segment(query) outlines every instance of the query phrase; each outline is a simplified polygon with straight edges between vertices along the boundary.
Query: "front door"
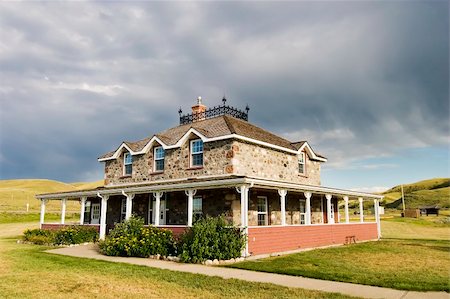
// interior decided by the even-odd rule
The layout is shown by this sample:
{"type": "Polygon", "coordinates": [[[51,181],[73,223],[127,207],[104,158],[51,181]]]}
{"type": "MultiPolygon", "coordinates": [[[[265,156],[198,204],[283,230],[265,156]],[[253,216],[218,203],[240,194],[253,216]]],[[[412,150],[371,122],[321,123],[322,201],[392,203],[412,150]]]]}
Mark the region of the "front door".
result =
{"type": "Polygon", "coordinates": [[[91,220],[91,224],[99,224],[100,222],[100,203],[93,203],[92,206],[91,220]]]}

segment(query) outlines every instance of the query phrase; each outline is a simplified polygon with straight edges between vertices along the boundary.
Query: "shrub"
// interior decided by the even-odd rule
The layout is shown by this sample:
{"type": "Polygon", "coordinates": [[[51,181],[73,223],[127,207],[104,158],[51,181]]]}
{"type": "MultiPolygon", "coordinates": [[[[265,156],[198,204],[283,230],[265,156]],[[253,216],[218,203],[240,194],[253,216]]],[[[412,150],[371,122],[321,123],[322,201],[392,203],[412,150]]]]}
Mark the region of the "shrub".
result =
{"type": "Polygon", "coordinates": [[[133,217],[128,220],[116,225],[107,238],[99,243],[100,250],[103,254],[111,256],[148,257],[151,255],[155,255],[159,254],[163,256],[173,255],[176,252],[175,241],[171,231],[157,228],[152,226],[148,227],[144,227],[144,223],[143,219],[133,217]]]}
{"type": "Polygon", "coordinates": [[[54,232],[49,230],[35,229],[31,230],[27,229],[29,230],[24,231],[23,238],[24,241],[31,242],[35,244],[42,245],[50,245],[54,244],[54,232]]]}
{"type": "Polygon", "coordinates": [[[96,242],[98,239],[98,233],[94,227],[78,226],[68,226],[70,227],[65,227],[58,230],[48,230],[40,229],[26,230],[23,236],[23,240],[37,244],[42,245],[63,245],[78,244],[86,242],[96,242]]]}
{"type": "Polygon", "coordinates": [[[80,244],[87,242],[97,242],[99,236],[96,228],[88,226],[72,226],[68,227],[65,227],[56,231],[54,237],[54,243],[58,245],[80,244]]]}
{"type": "Polygon", "coordinates": [[[231,225],[223,216],[218,217],[207,217],[199,220],[193,224],[193,226],[182,235],[178,247],[179,256],[182,261],[195,263],[210,259],[211,260],[215,259],[224,260],[239,257],[241,256],[241,252],[245,245],[245,236],[242,234],[240,229],[231,225]]]}

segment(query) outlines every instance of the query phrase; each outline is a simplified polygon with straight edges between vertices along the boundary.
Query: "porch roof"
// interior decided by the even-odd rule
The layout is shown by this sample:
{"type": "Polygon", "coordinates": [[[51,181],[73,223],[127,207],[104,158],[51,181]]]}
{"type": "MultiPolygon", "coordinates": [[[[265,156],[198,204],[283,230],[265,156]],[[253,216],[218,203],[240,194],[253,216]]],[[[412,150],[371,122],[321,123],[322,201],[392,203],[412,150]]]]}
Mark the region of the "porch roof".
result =
{"type": "Polygon", "coordinates": [[[38,200],[49,199],[72,199],[77,200],[82,197],[89,197],[101,195],[120,195],[123,191],[129,193],[146,193],[160,191],[181,191],[189,189],[203,189],[226,188],[231,188],[242,185],[249,185],[256,188],[275,189],[285,189],[289,191],[302,192],[311,192],[317,194],[330,194],[341,197],[343,196],[382,199],[382,195],[368,193],[314,185],[298,184],[275,180],[271,180],[255,177],[232,175],[224,176],[204,177],[159,181],[155,181],[142,183],[135,183],[100,187],[93,189],[41,194],[35,195],[38,200]]]}

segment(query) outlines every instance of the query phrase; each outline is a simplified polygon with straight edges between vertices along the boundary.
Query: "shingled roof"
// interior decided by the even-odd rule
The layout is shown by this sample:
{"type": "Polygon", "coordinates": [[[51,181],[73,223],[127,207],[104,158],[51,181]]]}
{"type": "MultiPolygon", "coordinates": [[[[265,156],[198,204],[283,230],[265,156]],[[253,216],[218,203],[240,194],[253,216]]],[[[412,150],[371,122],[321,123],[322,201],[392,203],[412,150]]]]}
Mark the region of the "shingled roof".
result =
{"type": "MultiPolygon", "coordinates": [[[[208,138],[215,138],[234,134],[287,149],[296,151],[306,143],[306,141],[297,142],[293,143],[268,131],[263,129],[248,122],[228,115],[219,116],[175,127],[169,129],[154,135],[159,139],[167,146],[174,146],[189,130],[193,129],[208,138]]],[[[134,142],[124,142],[125,145],[134,152],[141,152],[152,138],[150,137],[134,142]]],[[[116,151],[113,151],[105,154],[98,159],[107,159],[113,156],[116,151]]]]}

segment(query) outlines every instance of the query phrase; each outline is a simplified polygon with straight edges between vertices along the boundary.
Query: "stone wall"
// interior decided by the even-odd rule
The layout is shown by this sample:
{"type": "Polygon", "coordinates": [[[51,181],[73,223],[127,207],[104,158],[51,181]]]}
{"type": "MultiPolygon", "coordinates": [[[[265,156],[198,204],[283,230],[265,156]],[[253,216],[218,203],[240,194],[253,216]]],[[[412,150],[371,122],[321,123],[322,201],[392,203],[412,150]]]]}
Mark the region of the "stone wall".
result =
{"type": "Polygon", "coordinates": [[[110,185],[137,182],[154,181],[212,175],[232,174],[231,157],[230,152],[231,148],[231,144],[229,140],[204,143],[204,165],[200,168],[190,168],[190,142],[188,141],[179,148],[166,150],[165,155],[165,166],[163,172],[154,172],[153,148],[144,154],[133,156],[132,176],[123,176],[123,156],[126,150],[123,150],[120,156],[114,160],[105,161],[105,185],[110,185]]]}
{"type": "Polygon", "coordinates": [[[190,141],[178,148],[166,150],[165,155],[165,167],[163,172],[154,172],[153,148],[144,154],[133,156],[133,167],[131,176],[123,176],[123,157],[125,149],[117,159],[106,161],[105,166],[105,185],[111,185],[138,182],[153,181],[194,177],[201,176],[230,174],[251,176],[297,183],[313,185],[320,185],[320,162],[312,161],[307,154],[305,163],[306,175],[299,174],[298,167],[298,158],[296,154],[291,154],[265,147],[235,140],[224,140],[213,142],[204,143],[204,166],[200,168],[190,168],[190,141]]]}
{"type": "Polygon", "coordinates": [[[297,155],[275,150],[273,149],[239,141],[234,141],[232,148],[232,165],[234,174],[260,177],[270,179],[286,181],[296,183],[315,185],[320,185],[320,162],[313,161],[305,154],[306,162],[306,175],[299,174],[298,167],[298,159],[297,155]]]}

